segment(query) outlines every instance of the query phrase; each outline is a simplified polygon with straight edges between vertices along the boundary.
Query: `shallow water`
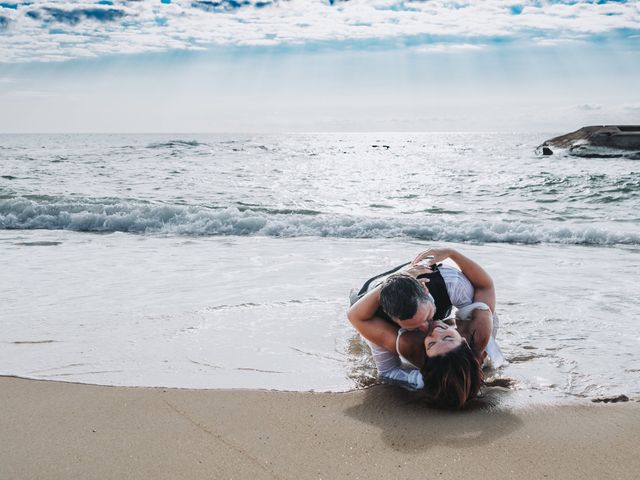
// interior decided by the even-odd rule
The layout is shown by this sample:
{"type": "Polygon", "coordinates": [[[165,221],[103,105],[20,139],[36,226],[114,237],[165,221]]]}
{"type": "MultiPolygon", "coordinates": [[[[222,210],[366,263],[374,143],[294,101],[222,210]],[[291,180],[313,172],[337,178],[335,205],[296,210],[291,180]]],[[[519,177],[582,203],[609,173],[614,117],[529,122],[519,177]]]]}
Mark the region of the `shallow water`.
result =
{"type": "MultiPolygon", "coordinates": [[[[30,377],[106,384],[211,388],[264,388],[290,390],[343,391],[370,383],[374,373],[368,355],[346,320],[347,291],[371,274],[406,259],[423,247],[419,242],[313,238],[280,239],[248,237],[212,237],[191,239],[120,234],[93,235],[71,232],[22,231],[2,233],[0,240],[6,259],[2,284],[3,328],[0,336],[2,373],[30,377]]],[[[579,246],[490,245],[478,246],[464,245],[458,247],[484,264],[496,280],[501,328],[498,339],[509,363],[497,375],[514,379],[516,390],[545,400],[572,396],[591,398],[623,393],[632,396],[640,394],[638,346],[638,283],[619,281],[633,278],[637,269],[638,251],[633,249],[607,249],[579,246]]]]}
{"type": "Polygon", "coordinates": [[[3,136],[0,151],[0,246],[3,258],[0,279],[0,374],[104,384],[218,388],[264,388],[286,390],[343,391],[370,384],[375,373],[368,354],[346,320],[348,290],[372,275],[407,260],[427,245],[450,243],[483,264],[496,280],[501,328],[497,338],[509,363],[491,376],[515,380],[506,396],[513,402],[534,402],[640,394],[638,273],[640,228],[637,221],[639,172],[630,159],[537,158],[531,150],[544,137],[476,134],[274,136],[253,138],[199,137],[177,138],[137,136],[3,136]]]}

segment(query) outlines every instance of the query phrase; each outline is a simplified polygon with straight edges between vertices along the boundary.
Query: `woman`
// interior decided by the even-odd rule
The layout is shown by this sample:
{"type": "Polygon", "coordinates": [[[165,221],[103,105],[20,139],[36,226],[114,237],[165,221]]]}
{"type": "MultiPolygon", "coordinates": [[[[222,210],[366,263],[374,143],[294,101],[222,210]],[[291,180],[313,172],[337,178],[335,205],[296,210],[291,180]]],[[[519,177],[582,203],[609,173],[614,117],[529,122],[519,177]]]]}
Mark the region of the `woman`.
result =
{"type": "Polygon", "coordinates": [[[488,355],[494,367],[503,360],[493,338],[498,325],[493,313],[495,309],[495,290],[491,278],[478,264],[454,249],[437,248],[423,251],[404,269],[384,279],[378,278],[365,284],[366,289],[348,311],[349,320],[370,345],[381,377],[412,389],[421,390],[432,405],[459,408],[476,395],[482,382],[482,365],[488,355]],[[456,263],[460,269],[439,266],[438,263],[448,258],[456,263]],[[457,307],[456,320],[445,320],[453,306],[457,307]]]}

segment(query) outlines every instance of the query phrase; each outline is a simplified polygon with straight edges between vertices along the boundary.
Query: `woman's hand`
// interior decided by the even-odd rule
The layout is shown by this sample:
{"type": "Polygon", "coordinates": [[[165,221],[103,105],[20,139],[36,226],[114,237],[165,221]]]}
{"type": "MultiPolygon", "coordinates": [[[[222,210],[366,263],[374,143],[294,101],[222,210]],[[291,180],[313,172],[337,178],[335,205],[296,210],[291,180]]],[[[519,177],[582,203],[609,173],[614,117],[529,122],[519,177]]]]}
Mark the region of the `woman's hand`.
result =
{"type": "Polygon", "coordinates": [[[420,275],[432,273],[432,269],[429,266],[420,264],[421,265],[415,265],[413,264],[407,268],[403,273],[405,273],[417,279],[418,276],[420,275]]]}
{"type": "Polygon", "coordinates": [[[419,262],[426,259],[426,265],[431,265],[439,263],[446,259],[450,257],[454,250],[450,248],[431,248],[422,252],[415,257],[411,264],[415,266],[419,264],[419,262]]]}
{"type": "Polygon", "coordinates": [[[406,269],[403,273],[409,275],[418,281],[422,286],[425,292],[429,293],[428,284],[430,282],[429,278],[418,278],[419,275],[427,274],[432,273],[432,269],[428,266],[420,264],[422,265],[413,265],[406,269]]]}

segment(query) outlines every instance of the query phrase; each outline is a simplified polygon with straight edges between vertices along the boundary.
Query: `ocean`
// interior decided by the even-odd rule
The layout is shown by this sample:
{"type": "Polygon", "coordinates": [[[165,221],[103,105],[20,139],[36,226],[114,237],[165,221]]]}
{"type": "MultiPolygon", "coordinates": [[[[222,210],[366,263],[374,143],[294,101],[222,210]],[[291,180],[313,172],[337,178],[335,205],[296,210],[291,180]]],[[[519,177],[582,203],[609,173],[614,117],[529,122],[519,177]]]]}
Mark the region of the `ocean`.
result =
{"type": "Polygon", "coordinates": [[[509,379],[512,385],[501,393],[507,401],[523,404],[640,396],[640,282],[640,162],[632,157],[581,158],[563,154],[546,157],[535,155],[536,145],[562,131],[543,134],[471,133],[431,133],[155,135],[0,135],[0,248],[3,256],[0,280],[0,374],[95,384],[213,389],[242,388],[305,391],[346,391],[374,384],[376,374],[369,353],[346,319],[349,290],[373,275],[408,260],[430,245],[451,245],[482,264],[495,280],[501,328],[497,338],[508,363],[487,377],[509,379]]]}

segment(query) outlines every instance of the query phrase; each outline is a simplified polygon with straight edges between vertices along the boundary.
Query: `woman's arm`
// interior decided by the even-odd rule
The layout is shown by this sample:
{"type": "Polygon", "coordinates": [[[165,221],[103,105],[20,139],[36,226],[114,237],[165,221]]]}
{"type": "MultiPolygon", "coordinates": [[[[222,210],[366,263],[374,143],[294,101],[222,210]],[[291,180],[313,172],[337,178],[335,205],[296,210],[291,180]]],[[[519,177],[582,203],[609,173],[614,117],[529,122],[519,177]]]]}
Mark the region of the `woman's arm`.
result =
{"type": "Polygon", "coordinates": [[[371,342],[367,342],[371,350],[376,367],[380,378],[388,382],[396,384],[404,388],[412,390],[420,390],[425,386],[420,371],[414,368],[408,369],[402,368],[400,359],[397,354],[388,351],[371,342]]]}

